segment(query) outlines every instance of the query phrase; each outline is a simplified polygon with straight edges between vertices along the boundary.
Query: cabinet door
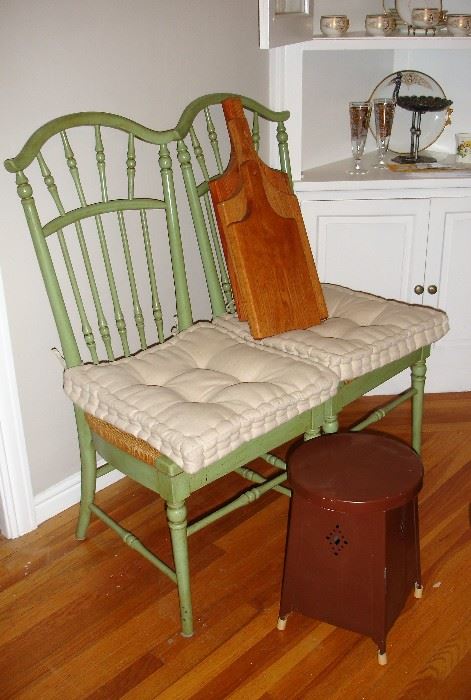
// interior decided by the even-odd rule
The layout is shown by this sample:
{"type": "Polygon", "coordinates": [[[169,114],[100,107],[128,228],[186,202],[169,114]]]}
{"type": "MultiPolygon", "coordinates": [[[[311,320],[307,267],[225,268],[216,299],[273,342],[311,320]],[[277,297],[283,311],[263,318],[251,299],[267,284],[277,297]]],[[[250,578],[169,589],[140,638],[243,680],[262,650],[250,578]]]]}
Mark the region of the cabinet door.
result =
{"type": "Polygon", "coordinates": [[[415,286],[424,284],[424,273],[430,202],[426,200],[400,199],[395,200],[305,201],[301,202],[303,214],[320,279],[329,282],[387,297],[418,303],[423,299],[414,292],[415,286]]]}
{"type": "Polygon", "coordinates": [[[312,39],[313,31],[314,0],[259,0],[259,14],[260,48],[265,49],[297,43],[312,39]]]}
{"type": "Polygon", "coordinates": [[[432,200],[428,251],[426,265],[424,303],[445,310],[450,318],[450,332],[434,346],[430,360],[427,384],[432,391],[471,391],[471,197],[454,198],[432,200]]]}

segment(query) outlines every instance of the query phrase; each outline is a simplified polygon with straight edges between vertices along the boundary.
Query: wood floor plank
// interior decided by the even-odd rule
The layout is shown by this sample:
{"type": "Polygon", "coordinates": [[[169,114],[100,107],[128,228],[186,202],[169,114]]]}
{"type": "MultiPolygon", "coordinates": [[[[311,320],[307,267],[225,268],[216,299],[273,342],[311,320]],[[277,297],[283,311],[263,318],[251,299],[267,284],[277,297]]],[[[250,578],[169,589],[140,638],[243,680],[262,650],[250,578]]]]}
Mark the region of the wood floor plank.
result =
{"type": "MultiPolygon", "coordinates": [[[[219,676],[232,661],[239,658],[245,651],[249,649],[266,634],[267,629],[272,625],[277,613],[277,603],[263,611],[246,625],[244,629],[238,632],[211,654],[195,666],[175,683],[171,684],[167,689],[159,694],[159,700],[188,700],[196,695],[204,685],[210,682],[215,676],[219,676]]],[[[218,685],[223,683],[222,676],[218,681],[218,685]]]]}
{"type": "MultiPolygon", "coordinates": [[[[388,636],[388,666],[378,666],[374,642],[366,637],[293,613],[284,632],[276,631],[289,500],[275,492],[196,533],[189,541],[196,633],[191,640],[179,636],[177,593],[172,583],[123,543],[99,521],[93,521],[87,541],[78,544],[73,537],[77,508],[72,508],[40,526],[38,530],[15,541],[0,540],[0,700],[101,700],[161,700],[225,700],[309,700],[469,700],[471,696],[471,548],[469,503],[471,499],[471,393],[427,395],[423,431],[424,486],[420,496],[421,551],[425,591],[421,601],[410,597],[388,636]]],[[[162,502],[148,491],[124,479],[98,494],[102,505],[160,554],[171,561],[170,542],[162,502]]],[[[241,491],[244,481],[231,474],[189,498],[190,519],[224,501],[229,494],[241,491]]],[[[410,433],[410,409],[406,404],[373,427],[407,440],[410,433]]],[[[342,426],[355,422],[378,402],[378,397],[364,397],[342,414],[342,426]]],[[[266,474],[273,468],[258,460],[257,465],[266,474]]]]}
{"type": "MultiPolygon", "coordinates": [[[[310,656],[335,629],[326,623],[320,623],[307,633],[294,645],[290,648],[286,646],[286,641],[283,639],[284,647],[283,657],[279,657],[279,647],[272,641],[267,640],[259,655],[253,655],[253,659],[249,663],[257,666],[250,674],[243,674],[247,680],[242,681],[237,688],[226,696],[231,700],[244,700],[248,698],[258,698],[275,688],[281,681],[292,673],[295,667],[302,667],[310,656]],[[267,654],[266,649],[267,645],[272,653],[267,654]]],[[[281,632],[276,632],[277,637],[282,637],[281,632]]]]}

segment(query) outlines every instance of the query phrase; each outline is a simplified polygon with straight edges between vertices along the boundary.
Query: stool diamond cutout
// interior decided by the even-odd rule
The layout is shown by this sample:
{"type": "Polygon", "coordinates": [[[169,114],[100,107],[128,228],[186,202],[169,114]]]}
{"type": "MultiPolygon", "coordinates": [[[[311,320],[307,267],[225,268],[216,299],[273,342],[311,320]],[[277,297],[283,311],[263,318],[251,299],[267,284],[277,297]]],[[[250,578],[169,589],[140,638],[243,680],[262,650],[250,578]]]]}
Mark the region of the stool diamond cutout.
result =
{"type": "Polygon", "coordinates": [[[348,541],[343,534],[339,524],[336,524],[335,526],[328,535],[325,536],[331,551],[334,556],[338,556],[344,548],[348,543],[348,541]]]}

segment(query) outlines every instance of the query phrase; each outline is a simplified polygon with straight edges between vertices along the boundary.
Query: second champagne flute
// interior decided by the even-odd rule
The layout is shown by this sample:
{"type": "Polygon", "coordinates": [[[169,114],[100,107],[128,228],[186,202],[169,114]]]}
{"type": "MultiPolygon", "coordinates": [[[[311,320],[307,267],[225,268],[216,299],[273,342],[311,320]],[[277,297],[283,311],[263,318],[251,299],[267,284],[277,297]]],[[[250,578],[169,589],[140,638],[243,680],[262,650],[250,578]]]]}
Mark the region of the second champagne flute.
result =
{"type": "Polygon", "coordinates": [[[387,168],[385,158],[389,145],[395,108],[395,103],[393,99],[389,98],[380,98],[374,100],[373,105],[375,124],[376,138],[378,154],[378,161],[373,168],[382,169],[387,168]]]}

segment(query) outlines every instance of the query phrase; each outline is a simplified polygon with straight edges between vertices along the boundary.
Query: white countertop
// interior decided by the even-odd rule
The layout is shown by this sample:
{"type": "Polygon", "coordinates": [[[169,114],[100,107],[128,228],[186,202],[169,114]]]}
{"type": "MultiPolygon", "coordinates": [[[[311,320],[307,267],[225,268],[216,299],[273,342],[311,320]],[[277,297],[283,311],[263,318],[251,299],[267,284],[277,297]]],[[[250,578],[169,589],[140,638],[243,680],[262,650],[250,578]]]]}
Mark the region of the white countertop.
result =
{"type": "MultiPolygon", "coordinates": [[[[295,180],[294,187],[296,192],[318,191],[323,192],[340,189],[346,191],[359,192],[385,190],[426,190],[421,196],[429,196],[432,189],[437,197],[437,191],[455,189],[466,188],[471,189],[471,163],[457,165],[455,156],[442,153],[428,153],[437,158],[437,165],[457,167],[457,170],[421,170],[417,172],[398,172],[387,169],[378,169],[372,168],[377,159],[376,152],[363,155],[362,166],[368,170],[365,175],[348,175],[354,161],[350,158],[303,171],[301,180],[295,180]]],[[[390,154],[389,158],[393,158],[395,154],[390,154]]]]}

